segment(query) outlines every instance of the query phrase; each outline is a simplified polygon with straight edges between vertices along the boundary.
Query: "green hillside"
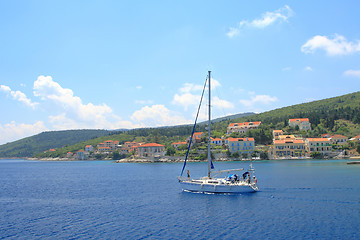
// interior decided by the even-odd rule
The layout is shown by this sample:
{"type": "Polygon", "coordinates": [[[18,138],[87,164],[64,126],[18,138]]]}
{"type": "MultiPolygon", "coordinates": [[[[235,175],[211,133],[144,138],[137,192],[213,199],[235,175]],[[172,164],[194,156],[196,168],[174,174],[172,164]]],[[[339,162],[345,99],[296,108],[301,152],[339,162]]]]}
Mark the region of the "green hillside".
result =
{"type": "Polygon", "coordinates": [[[64,131],[54,131],[44,132],[34,136],[29,137],[13,142],[5,144],[0,146],[0,157],[4,158],[19,157],[30,157],[37,153],[54,148],[60,148],[66,146],[71,145],[90,139],[97,138],[101,136],[108,135],[113,133],[112,131],[104,130],[68,130],[64,131]]]}
{"type": "MultiPolygon", "coordinates": [[[[360,134],[360,92],[353,93],[341,96],[282,108],[258,114],[246,114],[240,118],[231,117],[213,121],[212,132],[213,137],[222,137],[226,132],[226,128],[230,122],[259,121],[263,123],[260,128],[249,131],[242,136],[246,137],[254,137],[257,144],[262,144],[266,145],[271,143],[273,129],[281,129],[289,133],[295,134],[299,134],[305,137],[317,137],[324,133],[337,134],[341,134],[350,137],[360,134]],[[312,131],[306,132],[300,132],[287,126],[288,118],[309,118],[312,125],[312,131]]],[[[97,144],[106,140],[117,140],[121,144],[127,141],[150,142],[155,142],[163,144],[168,148],[174,141],[184,141],[191,133],[192,129],[191,125],[169,127],[135,129],[127,131],[112,132],[104,130],[82,130],[50,132],[44,133],[0,146],[0,157],[25,157],[29,156],[46,157],[56,157],[63,156],[69,151],[74,152],[88,145],[96,146],[97,144]],[[56,152],[48,153],[42,152],[51,148],[57,148],[56,152]]],[[[206,131],[206,127],[205,123],[201,123],[197,127],[196,131],[206,131]]]]}

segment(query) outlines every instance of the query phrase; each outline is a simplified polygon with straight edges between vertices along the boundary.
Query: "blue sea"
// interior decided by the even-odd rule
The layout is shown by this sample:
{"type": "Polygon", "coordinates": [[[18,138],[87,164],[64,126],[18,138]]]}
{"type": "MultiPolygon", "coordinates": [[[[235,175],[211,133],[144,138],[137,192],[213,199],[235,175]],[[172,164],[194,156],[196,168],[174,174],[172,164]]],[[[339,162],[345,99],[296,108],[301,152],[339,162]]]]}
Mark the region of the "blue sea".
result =
{"type": "MultiPolygon", "coordinates": [[[[156,163],[148,164],[126,163],[115,163],[104,161],[47,162],[20,160],[0,160],[0,239],[360,239],[360,165],[346,165],[347,160],[291,160],[254,162],[260,192],[248,194],[205,194],[182,192],[177,179],[182,167],[182,163],[156,163]]],[[[188,163],[192,177],[206,175],[207,163],[188,163]]],[[[249,162],[215,162],[215,168],[220,169],[248,167],[249,162]]]]}

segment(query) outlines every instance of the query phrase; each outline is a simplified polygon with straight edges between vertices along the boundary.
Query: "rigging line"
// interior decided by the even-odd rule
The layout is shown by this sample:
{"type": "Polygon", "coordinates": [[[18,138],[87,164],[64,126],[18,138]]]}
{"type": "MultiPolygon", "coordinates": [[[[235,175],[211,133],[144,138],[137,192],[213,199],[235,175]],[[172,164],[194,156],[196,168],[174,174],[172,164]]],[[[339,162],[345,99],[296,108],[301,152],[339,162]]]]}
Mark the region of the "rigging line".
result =
{"type": "Polygon", "coordinates": [[[197,120],[199,113],[202,101],[206,87],[207,82],[208,78],[209,77],[207,77],[205,82],[201,97],[199,106],[198,107],[197,114],[196,116],[194,125],[192,130],[192,134],[191,134],[188,148],[185,159],[184,163],[181,173],[180,177],[181,176],[182,176],[186,165],[187,159],[190,149],[192,141],[193,136],[195,129],[197,121],[197,120]]]}

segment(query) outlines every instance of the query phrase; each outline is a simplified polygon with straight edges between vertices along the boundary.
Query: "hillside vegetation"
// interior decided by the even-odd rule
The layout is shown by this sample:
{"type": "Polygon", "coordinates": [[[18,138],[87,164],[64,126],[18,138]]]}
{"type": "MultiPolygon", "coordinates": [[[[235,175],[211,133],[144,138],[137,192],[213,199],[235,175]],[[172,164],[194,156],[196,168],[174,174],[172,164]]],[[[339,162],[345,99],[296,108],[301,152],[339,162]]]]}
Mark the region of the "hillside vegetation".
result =
{"type": "Polygon", "coordinates": [[[53,131],[45,132],[13,142],[5,144],[0,146],[0,157],[4,158],[21,157],[30,157],[37,153],[43,152],[52,148],[60,148],[78,143],[90,139],[99,138],[97,137],[108,135],[113,133],[112,131],[104,130],[68,130],[64,131],[53,131]]]}
{"type": "MultiPolygon", "coordinates": [[[[350,137],[360,134],[360,92],[353,93],[341,96],[282,108],[258,114],[248,114],[239,118],[224,118],[213,122],[212,131],[212,137],[220,137],[226,134],[226,130],[229,123],[234,122],[257,121],[262,121],[260,128],[248,131],[248,132],[239,137],[254,137],[257,145],[260,144],[266,145],[271,143],[273,129],[281,129],[289,133],[302,135],[304,137],[317,137],[324,133],[337,134],[341,134],[350,137]],[[312,131],[306,132],[300,132],[288,126],[288,118],[309,118],[312,125],[312,131]]],[[[109,136],[109,131],[103,130],[105,133],[98,138],[90,137],[81,140],[70,137],[66,137],[68,131],[63,132],[64,136],[59,136],[46,139],[34,141],[35,136],[4,145],[0,147],[0,157],[18,157],[27,156],[48,157],[56,157],[63,156],[69,151],[74,152],[88,145],[96,146],[97,144],[106,140],[117,140],[121,144],[126,141],[149,142],[154,142],[164,144],[166,148],[170,147],[172,142],[179,141],[184,141],[191,133],[192,129],[191,125],[180,126],[153,128],[134,129],[129,131],[113,132],[109,136]],[[57,152],[51,152],[43,153],[43,151],[50,148],[57,148],[57,152]],[[5,152],[2,148],[7,145],[7,149],[13,149],[5,152]],[[34,147],[34,145],[41,145],[42,147],[34,147]]],[[[197,126],[196,131],[206,131],[206,125],[203,123],[197,126]]],[[[56,132],[48,132],[49,135],[58,133],[56,132]]]]}

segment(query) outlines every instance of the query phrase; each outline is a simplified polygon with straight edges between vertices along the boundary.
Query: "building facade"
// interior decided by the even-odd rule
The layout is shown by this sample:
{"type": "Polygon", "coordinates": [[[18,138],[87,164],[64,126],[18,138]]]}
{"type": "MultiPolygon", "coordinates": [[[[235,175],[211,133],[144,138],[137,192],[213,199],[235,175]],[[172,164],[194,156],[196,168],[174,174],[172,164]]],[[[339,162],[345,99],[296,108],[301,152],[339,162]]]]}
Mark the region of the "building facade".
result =
{"type": "Polygon", "coordinates": [[[165,155],[165,146],[160,144],[154,143],[148,143],[142,145],[137,148],[139,157],[160,157],[165,155]]]}
{"type": "Polygon", "coordinates": [[[310,123],[308,118],[298,118],[296,119],[289,119],[289,125],[290,127],[294,127],[298,126],[300,130],[304,130],[307,131],[311,130],[311,123],[310,123]]]}
{"type": "Polygon", "coordinates": [[[272,148],[270,150],[270,154],[275,158],[283,158],[300,157],[305,156],[305,150],[306,152],[305,143],[303,139],[288,138],[290,139],[288,139],[278,140],[274,139],[272,148]]]}
{"type": "Polygon", "coordinates": [[[327,154],[331,153],[332,149],[331,142],[328,138],[306,138],[305,143],[306,149],[309,153],[314,152],[319,152],[323,154],[327,154]]]}
{"type": "Polygon", "coordinates": [[[261,121],[256,121],[258,122],[250,122],[234,123],[230,123],[228,127],[227,128],[227,134],[229,135],[234,132],[240,133],[244,133],[251,129],[255,129],[259,127],[261,125],[261,121]]]}
{"type": "Polygon", "coordinates": [[[228,148],[231,153],[239,152],[240,154],[245,153],[250,154],[254,152],[255,148],[255,142],[254,138],[227,138],[229,139],[225,139],[225,146],[226,144],[228,148]]]}

